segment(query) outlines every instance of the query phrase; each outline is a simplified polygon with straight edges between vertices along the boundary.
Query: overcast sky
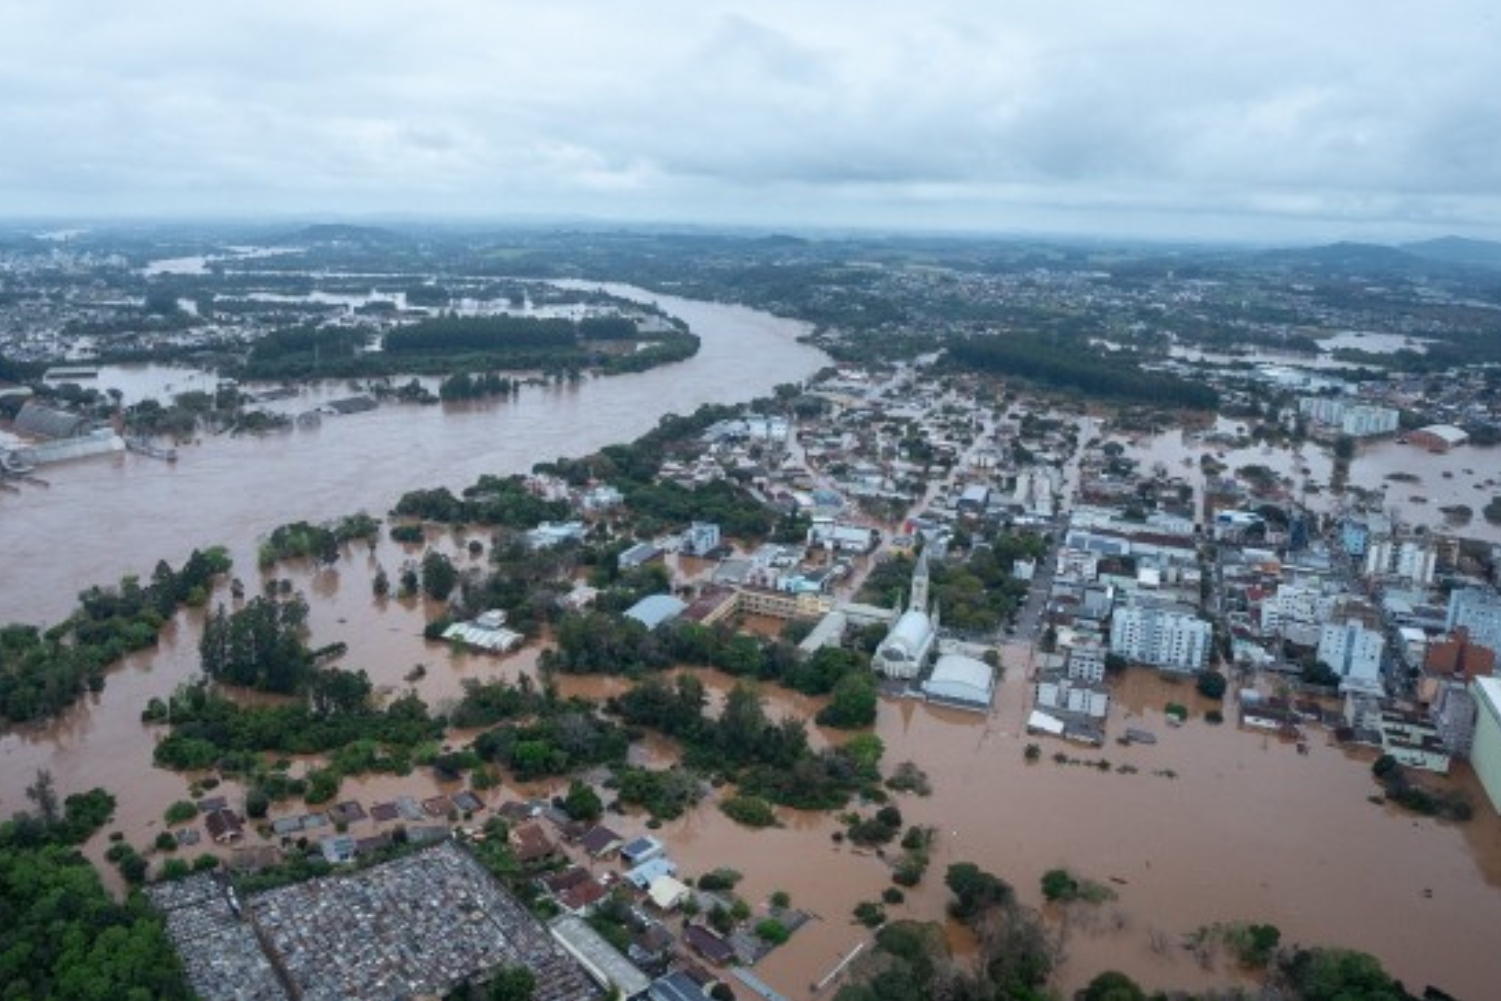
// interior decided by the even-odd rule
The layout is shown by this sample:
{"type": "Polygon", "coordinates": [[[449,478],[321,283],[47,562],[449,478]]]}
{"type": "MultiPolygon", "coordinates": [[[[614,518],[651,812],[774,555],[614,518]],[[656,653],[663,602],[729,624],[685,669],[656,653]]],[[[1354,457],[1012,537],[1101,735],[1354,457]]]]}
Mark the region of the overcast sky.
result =
{"type": "Polygon", "coordinates": [[[1454,232],[1501,238],[1501,7],[1492,0],[934,0],[921,3],[878,0],[423,0],[100,1],[0,0],[0,216],[198,215],[343,217],[377,214],[507,219],[560,217],[786,227],[844,226],[1247,238],[1396,238],[1454,232]]]}

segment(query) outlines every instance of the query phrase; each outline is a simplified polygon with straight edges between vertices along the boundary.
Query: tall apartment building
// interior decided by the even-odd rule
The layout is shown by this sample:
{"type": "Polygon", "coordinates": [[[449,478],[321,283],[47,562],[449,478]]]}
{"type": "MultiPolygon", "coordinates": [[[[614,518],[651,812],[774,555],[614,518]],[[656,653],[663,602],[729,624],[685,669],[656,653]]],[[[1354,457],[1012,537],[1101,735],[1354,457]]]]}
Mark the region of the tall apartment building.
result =
{"type": "Polygon", "coordinates": [[[1321,424],[1338,427],[1341,433],[1353,437],[1371,437],[1395,432],[1399,425],[1399,412],[1393,408],[1350,402],[1339,398],[1323,397],[1305,397],[1299,400],[1299,412],[1321,424]]]}
{"type": "Polygon", "coordinates": [[[1462,757],[1469,757],[1473,743],[1477,716],[1477,706],[1467,683],[1460,679],[1449,678],[1440,682],[1438,693],[1431,706],[1430,717],[1441,738],[1452,754],[1462,757]]]}
{"type": "Polygon", "coordinates": [[[1433,582],[1438,555],[1431,544],[1414,540],[1399,541],[1389,538],[1370,539],[1366,548],[1365,575],[1372,576],[1402,578],[1416,583],[1429,584],[1433,582]]]}
{"type": "Polygon", "coordinates": [[[1207,665],[1212,642],[1212,626],[1185,605],[1140,604],[1117,609],[1111,622],[1110,651],[1128,659],[1179,672],[1188,673],[1203,670],[1207,665]]]}
{"type": "Polygon", "coordinates": [[[1321,630],[1317,656],[1320,661],[1329,665],[1341,678],[1366,688],[1378,688],[1380,684],[1381,664],[1386,640],[1378,628],[1370,628],[1358,618],[1350,617],[1338,622],[1324,624],[1321,630]]]}
{"type": "Polygon", "coordinates": [[[1450,597],[1446,627],[1451,632],[1460,627],[1467,628],[1470,642],[1501,654],[1501,594],[1485,588],[1466,588],[1454,590],[1450,597]]]}

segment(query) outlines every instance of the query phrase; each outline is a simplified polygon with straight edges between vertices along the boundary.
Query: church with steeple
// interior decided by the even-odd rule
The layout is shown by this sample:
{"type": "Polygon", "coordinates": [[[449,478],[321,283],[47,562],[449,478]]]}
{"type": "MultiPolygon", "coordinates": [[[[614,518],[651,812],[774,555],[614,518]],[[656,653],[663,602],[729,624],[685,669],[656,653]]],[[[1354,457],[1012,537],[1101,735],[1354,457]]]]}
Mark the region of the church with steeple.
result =
{"type": "Polygon", "coordinates": [[[912,578],[907,609],[900,615],[878,648],[873,659],[873,668],[891,679],[912,680],[918,676],[931,658],[936,645],[939,613],[930,596],[928,554],[925,548],[917,560],[912,578]]]}

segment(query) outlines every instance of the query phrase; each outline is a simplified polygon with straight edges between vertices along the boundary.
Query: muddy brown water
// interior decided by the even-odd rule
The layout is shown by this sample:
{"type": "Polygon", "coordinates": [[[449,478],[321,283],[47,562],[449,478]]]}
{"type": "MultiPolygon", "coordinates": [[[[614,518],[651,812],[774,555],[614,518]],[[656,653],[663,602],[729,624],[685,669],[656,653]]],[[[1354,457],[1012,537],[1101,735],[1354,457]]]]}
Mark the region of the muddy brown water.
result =
{"type": "MultiPolygon", "coordinates": [[[[69,613],[78,591],[92,584],[111,584],[128,572],[148,576],[160,557],[178,565],[194,547],[228,544],[242,573],[253,564],[253,541],[279,524],[302,519],[318,521],[363,509],[381,515],[408,489],[445,485],[457,491],[482,474],[524,472],[540,461],[586,454],[606,444],[631,440],[653,427],[666,413],[688,414],[704,403],[731,403],[769,394],[776,384],[803,380],[828,360],[824,354],[795,340],[807,326],[741,307],[656,296],[622,286],[606,286],[614,293],[653,300],[687,322],[703,343],[693,359],[641,373],[590,379],[575,385],[524,388],[518,397],[482,407],[384,405],[369,413],[323,420],[319,428],[257,437],[210,436],[180,449],[175,465],[130,453],[45,467],[37,471],[51,487],[23,486],[20,493],[0,495],[0,548],[7,560],[0,586],[0,621],[48,624],[69,613]]],[[[351,391],[329,383],[309,396],[343,395],[351,391]]]]}
{"type": "MultiPolygon", "coordinates": [[[[1361,444],[1350,466],[1349,485],[1383,495],[1382,510],[1409,526],[1422,526],[1435,532],[1501,543],[1501,525],[1488,523],[1479,512],[1496,496],[1501,496],[1501,447],[1460,446],[1447,452],[1434,453],[1414,445],[1384,439],[1361,444]],[[1450,524],[1441,508],[1461,505],[1471,508],[1474,514],[1467,522],[1450,524]]],[[[1319,513],[1337,513],[1346,499],[1329,489],[1333,466],[1330,451],[1314,442],[1295,450],[1260,446],[1232,449],[1205,443],[1177,429],[1129,442],[1127,456],[1141,463],[1138,473],[1146,475],[1160,462],[1169,476],[1182,477],[1195,486],[1196,510],[1202,510],[1203,477],[1198,464],[1203,454],[1211,455],[1228,467],[1225,476],[1244,466],[1261,465],[1273,470],[1278,478],[1292,481],[1287,495],[1319,513]],[[1320,486],[1319,493],[1303,493],[1305,481],[1320,486]]],[[[1236,422],[1221,419],[1216,427],[1224,431],[1236,427],[1236,422]]]]}
{"type": "MultiPolygon", "coordinates": [[[[1112,887],[1118,899],[1051,924],[1067,955],[1056,982],[1070,990],[1105,968],[1121,968],[1152,987],[1204,988],[1237,980],[1226,960],[1206,969],[1178,944],[1185,934],[1214,922],[1270,921],[1292,942],[1340,944],[1370,950],[1410,984],[1437,983],[1461,998],[1483,997],[1497,963],[1484,947],[1501,916],[1501,826],[1466,773],[1456,779],[1482,806],[1474,823],[1451,827],[1372,804],[1368,757],[1346,753],[1312,730],[1307,755],[1271,736],[1202,722],[1203,703],[1188,684],[1172,684],[1148,673],[1130,675],[1117,686],[1111,736],[1132,725],[1157,734],[1156,746],[1082,748],[1024,735],[1026,648],[1006,649],[1008,668],[993,714],[986,716],[904,700],[883,700],[877,726],[889,765],[912,759],[929,773],[933,795],[895,797],[907,820],[938,830],[928,877],[891,916],[940,919],[946,897],[941,878],[948,864],[971,860],[1009,880],[1028,903],[1040,904],[1039,876],[1059,864],[1112,887]],[[1195,718],[1181,728],[1167,727],[1161,711],[1169,700],[1187,703],[1195,718]],[[1080,761],[1110,760],[1111,771],[1051,760],[1058,750],[1080,761]],[[1027,765],[1022,751],[1032,739],[1044,746],[1043,760],[1027,765]]],[[[876,854],[831,840],[841,823],[833,816],[781,810],[782,828],[754,832],[732,823],[715,806],[720,789],[708,802],[658,831],[686,875],[728,865],[745,873],[739,892],[759,907],[779,888],[819,917],[758,967],[758,974],[790,998],[802,998],[868,932],[851,922],[851,910],[889,885],[890,865],[876,854]]],[[[156,653],[135,657],[112,674],[104,692],[45,731],[11,734],[3,741],[0,791],[9,812],[37,767],[50,767],[64,793],[102,783],[121,794],[115,827],[140,846],[154,838],[167,804],[186,795],[190,778],[148,768],[155,731],[138,723],[139,706],[196,671],[201,612],[183,612],[156,653]]],[[[375,563],[390,565],[402,549],[383,541],[373,558],[360,547],[332,570],[285,566],[276,572],[307,592],[323,587],[312,613],[315,640],[351,643],[344,664],[368,669],[378,686],[400,691],[413,664],[424,664],[426,676],[410,684],[434,704],[459,695],[461,680],[535,673],[536,646],[503,657],[461,653],[421,640],[420,629],[430,611],[417,602],[375,601],[368,587],[375,563]]],[[[451,790],[420,771],[407,777],[374,776],[346,781],[340,795],[365,802],[451,790]]],[[[765,685],[769,715],[811,717],[822,702],[765,685]]],[[[623,678],[561,676],[562,692],[603,699],[626,688],[623,678]]],[[[662,767],[674,759],[672,742],[654,738],[633,751],[636,762],[662,767]]],[[[704,671],[711,707],[717,708],[736,679],[704,671]]],[[[551,789],[508,785],[485,796],[488,803],[551,789]]],[[[623,834],[645,832],[644,816],[613,820],[623,834]]],[[[811,727],[815,747],[844,735],[811,727]]],[[[963,959],[972,947],[961,931],[949,930],[963,959]]],[[[98,859],[107,845],[101,837],[87,851],[98,859]]],[[[229,782],[220,789],[233,799],[243,792],[229,782]]]]}
{"type": "MultiPolygon", "coordinates": [[[[1236,979],[1223,959],[1208,970],[1177,944],[1185,934],[1212,922],[1268,921],[1281,927],[1285,941],[1344,945],[1372,951],[1411,986],[1432,982],[1463,998],[1486,998],[1501,966],[1491,946],[1501,921],[1501,826],[1466,770],[1450,780],[1474,796],[1476,821],[1453,827],[1372,804],[1368,757],[1347,754],[1314,730],[1307,755],[1272,737],[1204,723],[1192,689],[1140,673],[1119,684],[1110,735],[1131,724],[1157,733],[1158,745],[1086,749],[1023,735],[1026,651],[1007,648],[1008,673],[993,713],[983,716],[901,700],[883,701],[877,726],[889,763],[915,760],[933,779],[931,797],[897,796],[908,822],[932,825],[938,832],[928,877],[891,915],[936,920],[944,911],[943,871],[954,861],[973,861],[1009,880],[1027,903],[1040,904],[1040,874],[1059,864],[1112,887],[1118,899],[1053,922],[1067,956],[1055,983],[1068,991],[1104,968],[1121,968],[1150,987],[1199,989],[1236,979]],[[1167,728],[1161,710],[1168,700],[1190,704],[1196,718],[1182,728],[1167,728]],[[1111,771],[1050,760],[1060,750],[1074,759],[1111,761],[1111,771]],[[1022,750],[1034,738],[1045,748],[1041,762],[1026,764],[1022,750]]],[[[684,367],[531,395],[479,415],[396,407],[325,424],[317,433],[253,441],[216,441],[188,450],[175,469],[132,456],[50,470],[53,488],[6,496],[0,507],[0,539],[12,557],[0,588],[0,620],[50,621],[66,612],[77,588],[131,571],[147,573],[157,556],[179,559],[193,546],[227,542],[252,591],[254,538],[282,521],[386,508],[403,489],[438,482],[462,487],[481,472],[522,470],[538,459],[579,452],[644,431],[660,413],[806,376],[820,357],[792,343],[793,326],[735,309],[718,336],[710,315],[695,319],[689,304],[678,309],[705,336],[705,353],[684,367]]],[[[758,973],[789,997],[800,998],[869,932],[850,922],[851,909],[889,886],[890,865],[875,854],[832,841],[840,822],[830,815],[782,811],[783,827],[755,833],[732,823],[710,801],[660,831],[686,875],[728,864],[746,874],[740,893],[759,906],[779,888],[819,917],[758,967],[758,973]]],[[[107,687],[47,727],[17,730],[0,738],[0,815],[24,807],[24,788],[39,767],[51,769],[63,794],[104,784],[121,798],[114,828],[142,847],[155,835],[167,804],[187,794],[190,778],[149,767],[157,731],[138,722],[141,706],[195,674],[202,612],[183,611],[156,650],[131,657],[110,674],[107,687]]],[[[365,668],[383,690],[414,688],[434,705],[458,696],[463,678],[510,677],[535,670],[537,646],[503,657],[456,653],[419,635],[430,610],[419,602],[375,601],[369,587],[376,564],[393,572],[414,553],[383,539],[373,554],[358,545],[334,568],[278,567],[311,598],[314,643],[347,642],[344,666],[365,668]],[[426,676],[406,681],[419,662],[426,676]]],[[[366,802],[442,789],[426,773],[349,780],[340,793],[366,802]]],[[[811,717],[820,703],[767,686],[770,714],[811,717]]],[[[624,687],[616,678],[563,678],[564,691],[601,697],[624,687]]],[[[653,739],[634,751],[637,761],[660,766],[673,760],[671,742],[653,739]]],[[[716,705],[734,681],[708,672],[707,686],[716,705]]],[[[617,819],[624,834],[646,829],[640,816],[617,819]]],[[[508,786],[485,797],[492,804],[527,791],[508,786]]],[[[843,736],[812,729],[815,746],[843,736]]],[[[86,849],[97,860],[108,843],[100,837],[86,849]]],[[[962,957],[973,944],[951,928],[962,957]]]]}

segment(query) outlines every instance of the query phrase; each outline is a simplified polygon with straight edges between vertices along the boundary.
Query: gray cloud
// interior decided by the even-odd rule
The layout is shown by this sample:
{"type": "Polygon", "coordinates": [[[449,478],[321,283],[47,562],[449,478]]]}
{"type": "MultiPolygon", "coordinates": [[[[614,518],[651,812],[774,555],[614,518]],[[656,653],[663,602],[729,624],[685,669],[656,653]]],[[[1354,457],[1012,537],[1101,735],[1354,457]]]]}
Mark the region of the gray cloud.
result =
{"type": "Polygon", "coordinates": [[[0,1],[0,213],[304,212],[585,213],[625,219],[1209,232],[1278,231],[1325,236],[1448,228],[1501,235],[1501,22],[1481,0],[1347,0],[1242,2],[941,0],[918,7],[847,0],[618,4],[597,0],[553,0],[549,3],[267,2],[248,5],[0,1]]]}

